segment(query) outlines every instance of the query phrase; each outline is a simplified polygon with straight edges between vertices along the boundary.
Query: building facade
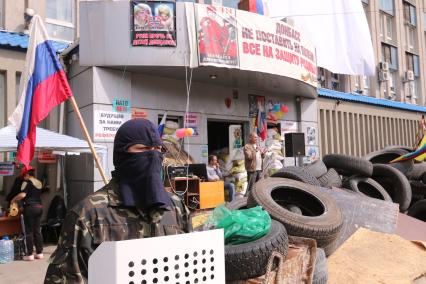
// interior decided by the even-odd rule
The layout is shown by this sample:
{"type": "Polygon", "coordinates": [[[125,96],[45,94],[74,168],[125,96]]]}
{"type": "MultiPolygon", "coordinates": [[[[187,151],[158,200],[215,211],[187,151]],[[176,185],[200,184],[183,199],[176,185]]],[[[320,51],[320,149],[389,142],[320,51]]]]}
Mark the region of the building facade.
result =
{"type": "Polygon", "coordinates": [[[369,26],[375,55],[377,69],[375,76],[351,76],[331,73],[319,67],[318,80],[322,88],[353,95],[349,100],[342,99],[337,92],[337,98],[319,95],[318,104],[318,115],[320,123],[321,149],[322,155],[334,152],[357,155],[364,155],[370,151],[377,150],[389,145],[401,144],[413,147],[418,126],[418,122],[424,112],[424,108],[408,107],[395,107],[387,101],[399,102],[409,105],[424,106],[426,101],[426,79],[424,75],[426,71],[426,43],[425,0],[362,0],[364,9],[369,26]],[[362,101],[364,96],[379,99],[376,104],[370,104],[362,101]],[[353,127],[338,128],[339,125],[353,125],[353,127]],[[374,137],[379,134],[380,138],[374,137]]]}

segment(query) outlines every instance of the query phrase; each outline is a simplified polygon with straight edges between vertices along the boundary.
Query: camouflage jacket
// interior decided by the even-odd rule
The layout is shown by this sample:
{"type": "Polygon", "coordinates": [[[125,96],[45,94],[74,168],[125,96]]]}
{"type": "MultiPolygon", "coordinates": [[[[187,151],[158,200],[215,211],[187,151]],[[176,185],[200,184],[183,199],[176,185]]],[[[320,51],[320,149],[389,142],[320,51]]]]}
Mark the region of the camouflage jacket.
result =
{"type": "Polygon", "coordinates": [[[116,241],[182,233],[190,231],[189,213],[179,197],[171,195],[173,210],[165,212],[160,222],[156,224],[150,221],[150,217],[134,208],[124,206],[118,192],[118,182],[114,178],[109,184],[86,198],[69,211],[65,219],[56,250],[51,256],[44,283],[87,283],[89,258],[98,245],[105,241],[116,241]]]}

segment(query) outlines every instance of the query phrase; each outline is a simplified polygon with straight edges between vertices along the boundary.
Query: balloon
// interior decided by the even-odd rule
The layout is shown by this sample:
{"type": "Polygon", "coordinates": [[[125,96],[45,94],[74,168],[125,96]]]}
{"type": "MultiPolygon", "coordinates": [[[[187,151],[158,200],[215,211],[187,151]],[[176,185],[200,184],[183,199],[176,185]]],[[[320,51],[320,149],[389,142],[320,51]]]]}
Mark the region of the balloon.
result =
{"type": "Polygon", "coordinates": [[[189,136],[193,136],[195,131],[194,130],[193,128],[188,128],[188,130],[189,136]]]}
{"type": "Polygon", "coordinates": [[[286,113],[288,112],[288,107],[284,105],[281,105],[281,110],[280,108],[281,112],[286,113]]]}
{"type": "Polygon", "coordinates": [[[185,136],[185,129],[183,128],[181,129],[177,129],[175,135],[176,133],[176,136],[180,139],[184,138],[185,136]]]}
{"type": "Polygon", "coordinates": [[[276,112],[278,112],[280,109],[280,104],[275,104],[273,107],[273,111],[276,112]]]}
{"type": "Polygon", "coordinates": [[[283,115],[284,114],[280,111],[279,111],[275,113],[275,115],[277,118],[281,118],[283,115]]]}

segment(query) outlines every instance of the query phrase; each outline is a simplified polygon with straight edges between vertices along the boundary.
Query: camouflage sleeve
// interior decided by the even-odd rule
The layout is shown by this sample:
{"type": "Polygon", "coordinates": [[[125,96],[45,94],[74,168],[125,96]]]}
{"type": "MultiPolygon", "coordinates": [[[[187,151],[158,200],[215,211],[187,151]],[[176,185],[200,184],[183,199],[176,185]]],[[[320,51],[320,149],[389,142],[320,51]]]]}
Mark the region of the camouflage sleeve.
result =
{"type": "Polygon", "coordinates": [[[70,211],[65,219],[56,250],[52,255],[49,261],[50,263],[47,270],[44,283],[65,283],[76,284],[87,283],[88,271],[88,259],[93,250],[91,246],[92,242],[92,237],[83,221],[81,220],[76,212],[70,211]]]}
{"type": "Polygon", "coordinates": [[[179,225],[182,230],[187,233],[192,231],[192,228],[190,220],[190,214],[189,210],[184,203],[182,199],[178,196],[174,194],[171,197],[176,214],[179,225]]]}

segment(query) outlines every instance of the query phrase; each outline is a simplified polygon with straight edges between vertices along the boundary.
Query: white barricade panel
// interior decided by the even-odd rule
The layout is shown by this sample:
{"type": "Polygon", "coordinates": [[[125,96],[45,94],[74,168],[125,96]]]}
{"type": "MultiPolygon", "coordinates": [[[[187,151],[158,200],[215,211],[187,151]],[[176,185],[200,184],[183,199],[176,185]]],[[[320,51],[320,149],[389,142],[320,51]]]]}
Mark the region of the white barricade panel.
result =
{"type": "Polygon", "coordinates": [[[158,283],[163,284],[225,283],[224,238],[223,229],[169,236],[103,243],[96,249],[89,259],[89,284],[101,283],[138,284],[153,284],[158,283]]]}

